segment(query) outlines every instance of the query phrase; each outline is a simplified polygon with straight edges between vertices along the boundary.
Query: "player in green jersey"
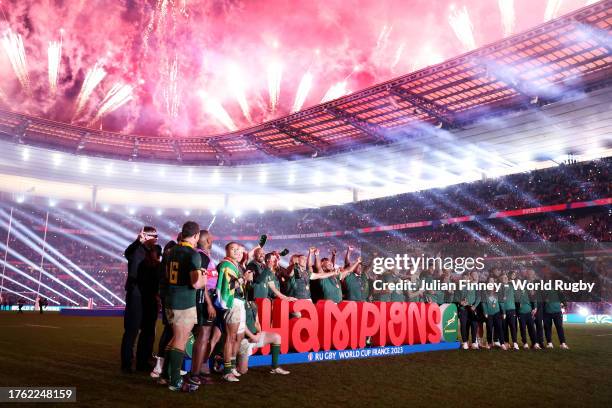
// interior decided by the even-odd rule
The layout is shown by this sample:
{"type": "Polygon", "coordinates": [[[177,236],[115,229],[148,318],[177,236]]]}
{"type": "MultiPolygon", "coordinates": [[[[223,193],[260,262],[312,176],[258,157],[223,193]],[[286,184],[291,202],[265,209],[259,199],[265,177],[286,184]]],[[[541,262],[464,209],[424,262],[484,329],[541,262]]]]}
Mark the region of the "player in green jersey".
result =
{"type": "Polygon", "coordinates": [[[167,368],[165,375],[169,382],[168,386],[170,390],[192,391],[198,389],[187,382],[183,383],[180,373],[183,361],[185,346],[192,330],[197,321],[196,302],[196,289],[204,288],[206,284],[206,278],[201,269],[201,258],[194,248],[199,240],[200,229],[198,224],[192,221],[187,221],[182,228],[182,241],[169,251],[165,264],[167,288],[166,293],[166,316],[173,329],[173,336],[169,343],[166,355],[167,368]]]}

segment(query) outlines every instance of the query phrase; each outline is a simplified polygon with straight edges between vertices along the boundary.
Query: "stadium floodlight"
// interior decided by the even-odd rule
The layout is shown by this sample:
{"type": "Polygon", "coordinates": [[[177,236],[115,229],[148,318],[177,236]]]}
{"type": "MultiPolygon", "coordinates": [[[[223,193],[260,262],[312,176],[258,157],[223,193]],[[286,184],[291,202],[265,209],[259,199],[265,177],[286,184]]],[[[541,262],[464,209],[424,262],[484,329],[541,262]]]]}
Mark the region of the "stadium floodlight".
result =
{"type": "Polygon", "coordinates": [[[134,215],[136,214],[136,210],[133,208],[129,208],[128,212],[130,215],[134,215]]]}
{"type": "Polygon", "coordinates": [[[54,166],[54,167],[58,167],[62,164],[63,158],[62,160],[62,155],[58,153],[54,153],[52,157],[52,162],[54,166]]]}
{"type": "Polygon", "coordinates": [[[266,171],[262,171],[259,176],[259,180],[260,184],[266,184],[267,182],[267,178],[268,176],[266,171]]]}
{"type": "MultiPolygon", "coordinates": [[[[30,275],[22,271],[9,263],[4,261],[0,258],[0,264],[17,274],[37,284],[40,283],[37,279],[30,275]]],[[[65,299],[69,302],[75,305],[78,305],[78,303],[65,295],[49,286],[44,283],[40,282],[41,287],[46,289],[52,293],[54,293],[60,297],[65,299]]],[[[5,279],[9,279],[9,277],[5,275],[5,279]]]]}
{"type": "MultiPolygon", "coordinates": [[[[18,281],[15,280],[10,277],[5,275],[4,278],[4,279],[9,281],[16,285],[17,285],[25,289],[29,292],[36,293],[34,292],[38,292],[35,289],[31,288],[26,285],[23,284],[18,281]]],[[[59,302],[56,301],[50,298],[49,299],[50,301],[54,303],[59,305],[59,302]]]]}
{"type": "Polygon", "coordinates": [[[25,200],[25,196],[23,195],[18,195],[16,198],[17,203],[21,203],[20,204],[24,202],[25,200]]]}
{"type": "Polygon", "coordinates": [[[26,296],[19,292],[14,291],[4,286],[0,286],[3,290],[9,293],[11,293],[24,298],[31,301],[31,302],[35,302],[35,299],[29,298],[31,297],[26,296]]]}
{"type": "Polygon", "coordinates": [[[259,214],[264,214],[265,210],[266,209],[262,206],[261,205],[258,209],[259,214]]]}
{"type": "MultiPolygon", "coordinates": [[[[7,246],[0,242],[0,249],[8,252],[12,256],[17,259],[21,261],[28,266],[33,270],[41,272],[45,276],[49,278],[63,287],[77,295],[79,297],[86,301],[88,300],[88,298],[64,282],[38,266],[33,263],[28,259],[13,249],[7,246]]],[[[4,262],[0,260],[0,263],[4,264],[4,262]]],[[[7,262],[7,267],[9,265],[7,262]]]]}
{"type": "Polygon", "coordinates": [[[163,214],[163,210],[161,209],[157,209],[156,211],[156,215],[159,216],[161,216],[163,214]]]}
{"type": "MultiPolygon", "coordinates": [[[[60,229],[56,229],[56,233],[63,236],[90,247],[122,263],[125,259],[110,251],[104,248],[104,246],[111,246],[117,251],[122,252],[129,242],[129,239],[122,240],[115,238],[113,234],[96,225],[90,223],[86,223],[81,217],[66,212],[60,208],[55,210],[67,220],[73,218],[82,224],[73,224],[79,229],[83,229],[83,224],[89,230],[95,233],[91,236],[103,245],[97,244],[79,235],[73,234],[60,229]]],[[[39,221],[32,215],[19,210],[15,210],[21,216],[33,222],[39,221]]],[[[53,228],[53,223],[48,224],[53,228]]],[[[87,212],[81,213],[86,214],[87,212]]]]}
{"type": "Polygon", "coordinates": [[[86,158],[81,158],[79,161],[79,168],[81,173],[87,173],[89,166],[89,160],[86,158]]]}
{"type": "MultiPolygon", "coordinates": [[[[16,235],[18,239],[26,245],[49,261],[99,297],[111,305],[114,304],[102,295],[64,265],[65,264],[73,268],[82,275],[103,289],[123,303],[124,302],[112,292],[105,287],[66,257],[59,251],[52,246],[49,242],[45,242],[18,221],[13,218],[13,224],[23,235],[16,235]],[[44,253],[40,246],[45,243],[45,247],[48,252],[44,253]],[[23,234],[29,238],[29,239],[24,238],[23,234]],[[36,241],[39,245],[34,244],[36,241]],[[58,260],[64,261],[60,263],[58,260]],[[54,257],[57,257],[57,261],[54,257]]],[[[2,214],[6,217],[6,213],[2,210],[2,214]]]]}
{"type": "Polygon", "coordinates": [[[589,316],[587,315],[591,314],[590,310],[585,307],[581,306],[578,309],[578,314],[582,316],[589,316]]]}
{"type": "Polygon", "coordinates": [[[53,199],[49,199],[48,203],[50,207],[55,207],[57,205],[57,201],[53,199]]]}
{"type": "Polygon", "coordinates": [[[184,213],[185,216],[189,216],[191,213],[191,211],[189,210],[185,210],[184,213]]]}
{"type": "Polygon", "coordinates": [[[22,151],[22,160],[24,161],[28,161],[30,157],[30,152],[29,148],[25,147],[22,151]]]}
{"type": "Polygon", "coordinates": [[[79,210],[83,210],[84,206],[83,203],[77,203],[77,209],[79,210]]]}

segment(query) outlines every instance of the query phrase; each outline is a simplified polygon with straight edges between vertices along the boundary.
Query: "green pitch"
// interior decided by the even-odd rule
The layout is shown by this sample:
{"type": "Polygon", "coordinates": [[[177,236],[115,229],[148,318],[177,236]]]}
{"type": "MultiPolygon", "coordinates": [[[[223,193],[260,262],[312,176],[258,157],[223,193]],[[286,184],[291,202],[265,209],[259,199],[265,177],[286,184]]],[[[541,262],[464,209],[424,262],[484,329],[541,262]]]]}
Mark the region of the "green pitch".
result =
{"type": "Polygon", "coordinates": [[[562,406],[591,407],[608,406],[612,398],[612,326],[566,325],[567,337],[571,350],[533,351],[443,351],[395,357],[286,366],[292,373],[288,376],[273,376],[264,368],[253,369],[237,383],[220,383],[204,386],[194,394],[177,394],[157,385],[147,376],[139,374],[125,375],[119,371],[119,348],[122,332],[122,318],[65,317],[52,313],[42,315],[31,313],[0,312],[0,386],[77,386],[77,406],[88,406],[174,406],[182,408],[188,406],[248,407],[261,406],[322,407],[333,406],[402,407],[406,406],[451,407],[533,407],[562,406]]]}

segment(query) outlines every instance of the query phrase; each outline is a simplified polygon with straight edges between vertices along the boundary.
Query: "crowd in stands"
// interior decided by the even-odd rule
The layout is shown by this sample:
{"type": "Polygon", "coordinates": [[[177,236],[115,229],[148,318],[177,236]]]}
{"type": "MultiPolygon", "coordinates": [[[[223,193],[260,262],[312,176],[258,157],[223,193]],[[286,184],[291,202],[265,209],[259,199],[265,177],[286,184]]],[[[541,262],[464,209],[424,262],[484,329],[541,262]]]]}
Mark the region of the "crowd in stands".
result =
{"type": "MultiPolygon", "coordinates": [[[[270,245],[281,249],[286,247],[293,253],[305,252],[310,245],[325,248],[341,248],[349,243],[359,248],[367,240],[376,239],[400,239],[407,242],[440,243],[485,242],[491,243],[556,241],[561,242],[611,242],[612,238],[610,206],[604,206],[520,217],[442,225],[396,231],[392,234],[355,234],[323,239],[274,240],[274,235],[314,233],[326,231],[353,230],[359,228],[478,214],[611,197],[610,169],[612,158],[592,162],[563,165],[549,169],[513,175],[502,178],[353,203],[347,205],[295,211],[277,211],[264,214],[247,214],[236,219],[229,215],[218,214],[211,232],[216,236],[267,234],[271,236],[270,245]]],[[[97,213],[93,214],[59,208],[49,209],[23,204],[4,203],[0,208],[4,212],[0,222],[0,262],[4,256],[10,208],[14,206],[12,231],[6,256],[8,266],[0,265],[0,270],[8,277],[36,290],[41,262],[43,266],[42,283],[72,298],[82,305],[87,303],[57,281],[63,282],[86,297],[95,297],[90,290],[69,275],[85,272],[123,299],[126,270],[123,252],[143,224],[156,225],[163,240],[175,236],[185,217],[139,215],[137,220],[124,214],[97,213]],[[44,260],[41,256],[47,209],[49,216],[44,260]],[[16,272],[13,267],[36,280],[29,280],[16,272]]],[[[19,292],[29,292],[24,288],[5,278],[4,287],[19,292]]],[[[50,298],[65,304],[66,300],[44,288],[40,291],[50,298]]],[[[205,226],[210,220],[194,218],[205,226]]],[[[23,294],[34,298],[36,293],[23,294]]],[[[91,286],[92,281],[84,279],[91,286]]]]}

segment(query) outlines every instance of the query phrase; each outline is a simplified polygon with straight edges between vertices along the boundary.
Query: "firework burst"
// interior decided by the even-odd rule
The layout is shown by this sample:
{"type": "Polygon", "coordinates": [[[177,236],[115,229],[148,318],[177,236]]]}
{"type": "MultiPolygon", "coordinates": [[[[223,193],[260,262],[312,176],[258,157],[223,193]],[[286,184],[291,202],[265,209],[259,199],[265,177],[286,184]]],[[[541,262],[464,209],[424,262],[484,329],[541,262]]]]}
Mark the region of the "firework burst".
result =
{"type": "Polygon", "coordinates": [[[175,118],[177,117],[180,103],[179,76],[179,67],[178,58],[176,55],[172,61],[167,61],[165,71],[162,76],[167,84],[163,89],[164,104],[165,106],[166,112],[170,117],[175,118]]]}
{"type": "Polygon", "coordinates": [[[349,92],[347,89],[347,80],[343,80],[343,81],[333,84],[328,90],[320,102],[323,103],[339,98],[348,94],[349,92]]]}
{"type": "Polygon", "coordinates": [[[25,49],[21,35],[16,33],[9,29],[2,37],[2,43],[6,53],[10,61],[15,74],[26,92],[30,93],[30,82],[27,65],[25,49]]]}
{"type": "Polygon", "coordinates": [[[545,11],[544,21],[548,21],[557,17],[562,1],[563,0],[548,0],[547,3],[545,11]]]}
{"type": "Polygon", "coordinates": [[[466,5],[458,9],[452,6],[448,17],[448,21],[456,36],[468,51],[472,50],[476,48],[473,32],[473,26],[466,5]]]}
{"type": "Polygon", "coordinates": [[[250,112],[250,108],[246,96],[246,83],[245,78],[242,72],[238,66],[234,64],[231,64],[228,69],[229,79],[228,77],[229,86],[235,98],[239,104],[242,112],[244,116],[250,124],[253,121],[250,112]]]}
{"type": "Polygon", "coordinates": [[[502,20],[502,24],[505,38],[513,33],[515,25],[515,9],[514,0],[498,0],[498,4],[502,20]]]}
{"type": "Polygon", "coordinates": [[[97,62],[87,73],[79,94],[77,98],[76,107],[74,118],[78,117],[83,110],[93,91],[97,86],[106,76],[106,72],[102,66],[101,62],[97,62]]]}
{"type": "Polygon", "coordinates": [[[267,72],[268,74],[268,87],[271,111],[274,113],[277,108],[280,94],[281,84],[283,69],[283,65],[278,61],[272,61],[268,66],[267,72]]]}
{"type": "Polygon", "coordinates": [[[62,50],[62,38],[63,30],[60,30],[60,41],[53,41],[49,42],[48,49],[48,71],[49,85],[52,96],[55,96],[57,92],[57,87],[59,75],[59,71],[61,62],[62,50]]]}
{"type": "Polygon", "coordinates": [[[204,100],[204,106],[205,110],[210,116],[214,118],[218,121],[224,126],[231,131],[235,131],[238,129],[237,127],[228,113],[219,101],[213,97],[203,94],[202,97],[204,100]]]}
{"type": "Polygon", "coordinates": [[[291,112],[295,112],[299,111],[302,107],[305,101],[307,96],[311,89],[313,84],[313,75],[308,71],[303,75],[299,84],[291,112]]]}
{"type": "Polygon", "coordinates": [[[97,113],[89,123],[89,127],[97,122],[106,114],[114,111],[132,99],[133,99],[133,86],[119,83],[114,85],[107,93],[100,105],[100,107],[97,113]]]}

